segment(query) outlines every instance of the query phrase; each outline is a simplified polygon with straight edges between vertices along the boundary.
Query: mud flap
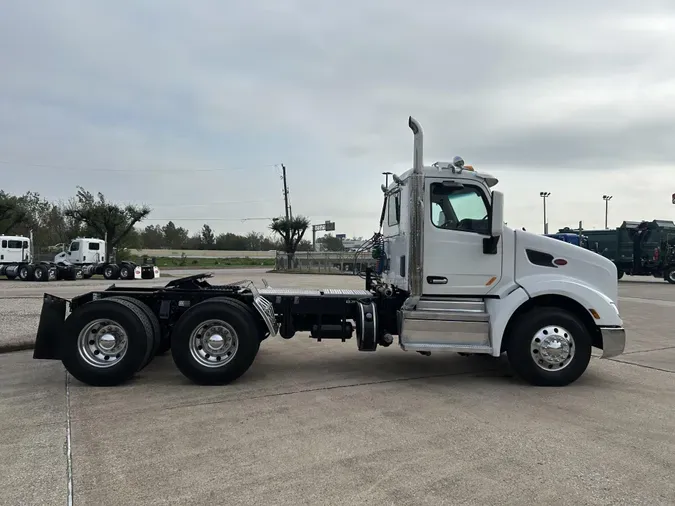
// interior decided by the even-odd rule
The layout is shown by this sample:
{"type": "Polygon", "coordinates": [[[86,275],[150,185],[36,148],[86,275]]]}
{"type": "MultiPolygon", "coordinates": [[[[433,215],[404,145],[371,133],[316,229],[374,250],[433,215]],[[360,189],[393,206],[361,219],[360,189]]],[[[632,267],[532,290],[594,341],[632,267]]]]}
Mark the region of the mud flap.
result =
{"type": "Polygon", "coordinates": [[[45,294],[35,343],[33,358],[39,359],[61,360],[61,341],[65,324],[66,309],[68,301],[56,296],[45,294]]]}

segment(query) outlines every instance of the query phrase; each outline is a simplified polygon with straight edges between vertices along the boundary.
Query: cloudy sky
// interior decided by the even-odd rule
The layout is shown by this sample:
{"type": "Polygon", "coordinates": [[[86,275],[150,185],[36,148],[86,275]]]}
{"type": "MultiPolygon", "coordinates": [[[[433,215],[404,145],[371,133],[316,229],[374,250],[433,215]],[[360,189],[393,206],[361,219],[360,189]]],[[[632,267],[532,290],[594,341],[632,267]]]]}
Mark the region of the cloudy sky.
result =
{"type": "Polygon", "coordinates": [[[542,230],[540,190],[549,191],[550,230],[583,221],[585,228],[604,226],[603,194],[611,194],[610,227],[624,220],[675,219],[671,196],[675,191],[675,3],[668,0],[568,0],[561,2],[482,0],[271,1],[194,0],[42,1],[4,0],[0,12],[0,171],[3,189],[20,194],[31,189],[55,200],[73,195],[78,184],[118,201],[149,204],[154,210],[148,223],[164,223],[168,218],[195,231],[207,220],[217,232],[265,231],[268,221],[245,218],[267,218],[284,213],[279,164],[287,166],[293,212],[309,216],[315,222],[334,219],[339,233],[369,236],[377,228],[384,171],[403,172],[412,162],[412,141],[406,118],[412,113],[425,128],[427,164],[460,155],[480,170],[496,175],[506,196],[506,219],[510,225],[542,230]]]}

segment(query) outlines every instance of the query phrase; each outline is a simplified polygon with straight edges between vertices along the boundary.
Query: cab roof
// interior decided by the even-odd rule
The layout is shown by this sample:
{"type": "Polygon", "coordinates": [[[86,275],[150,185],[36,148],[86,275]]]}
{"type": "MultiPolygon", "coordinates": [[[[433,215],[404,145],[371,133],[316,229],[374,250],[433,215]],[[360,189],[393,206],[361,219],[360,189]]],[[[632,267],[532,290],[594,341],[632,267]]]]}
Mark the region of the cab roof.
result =
{"type": "MultiPolygon", "coordinates": [[[[458,177],[464,179],[474,179],[483,181],[491,188],[497,184],[499,180],[495,177],[489,174],[476,171],[472,166],[466,165],[460,170],[454,168],[452,162],[436,162],[430,166],[424,166],[422,172],[425,177],[435,177],[447,175],[458,177]]],[[[414,169],[409,169],[399,176],[399,179],[404,181],[408,179],[412,173],[414,169]]],[[[390,184],[390,190],[397,185],[396,181],[390,184]]]]}

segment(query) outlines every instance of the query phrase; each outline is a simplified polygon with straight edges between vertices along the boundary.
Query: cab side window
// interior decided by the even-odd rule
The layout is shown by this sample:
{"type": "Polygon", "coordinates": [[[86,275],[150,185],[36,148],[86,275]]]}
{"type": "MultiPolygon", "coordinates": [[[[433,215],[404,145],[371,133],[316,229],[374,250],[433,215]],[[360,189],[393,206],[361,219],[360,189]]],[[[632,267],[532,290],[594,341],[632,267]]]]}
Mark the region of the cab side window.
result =
{"type": "Polygon", "coordinates": [[[475,186],[447,185],[443,183],[431,183],[431,219],[434,226],[441,229],[463,231],[489,235],[489,207],[481,189],[475,186]]]}
{"type": "Polygon", "coordinates": [[[396,193],[389,195],[387,201],[388,225],[393,226],[398,225],[400,221],[400,192],[396,192],[396,193]]]}

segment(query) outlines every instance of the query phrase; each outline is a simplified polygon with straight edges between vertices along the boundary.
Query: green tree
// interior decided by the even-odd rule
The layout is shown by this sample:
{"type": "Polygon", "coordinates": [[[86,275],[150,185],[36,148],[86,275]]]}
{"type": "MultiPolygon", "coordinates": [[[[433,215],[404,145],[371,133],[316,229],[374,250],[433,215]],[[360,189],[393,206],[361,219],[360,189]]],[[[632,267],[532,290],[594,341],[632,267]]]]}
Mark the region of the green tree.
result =
{"type": "Polygon", "coordinates": [[[273,219],[270,228],[273,232],[280,236],[283,248],[288,257],[288,268],[292,268],[293,264],[293,258],[310,223],[309,219],[303,216],[296,216],[291,218],[281,217],[273,219]]]}
{"type": "Polygon", "coordinates": [[[152,210],[146,206],[135,206],[131,205],[123,206],[112,203],[106,200],[103,194],[99,192],[96,197],[90,192],[79,186],[78,191],[70,205],[65,211],[65,215],[79,222],[84,224],[100,238],[105,238],[107,252],[109,256],[116,247],[124,248],[126,246],[125,239],[128,241],[135,225],[148,216],[152,210]]]}
{"type": "Polygon", "coordinates": [[[4,234],[8,234],[13,231],[21,223],[25,221],[28,216],[27,211],[20,198],[10,194],[4,191],[0,190],[0,233],[4,234]]]}
{"type": "Polygon", "coordinates": [[[343,251],[344,247],[342,239],[335,236],[331,234],[326,234],[317,240],[323,250],[328,251],[343,251]]]}
{"type": "Polygon", "coordinates": [[[216,238],[214,232],[208,224],[204,224],[201,233],[201,245],[202,249],[213,249],[216,242],[216,238]]]}
{"type": "Polygon", "coordinates": [[[162,229],[165,241],[165,247],[178,249],[186,247],[190,238],[188,230],[182,227],[178,227],[170,220],[162,229]]]}

